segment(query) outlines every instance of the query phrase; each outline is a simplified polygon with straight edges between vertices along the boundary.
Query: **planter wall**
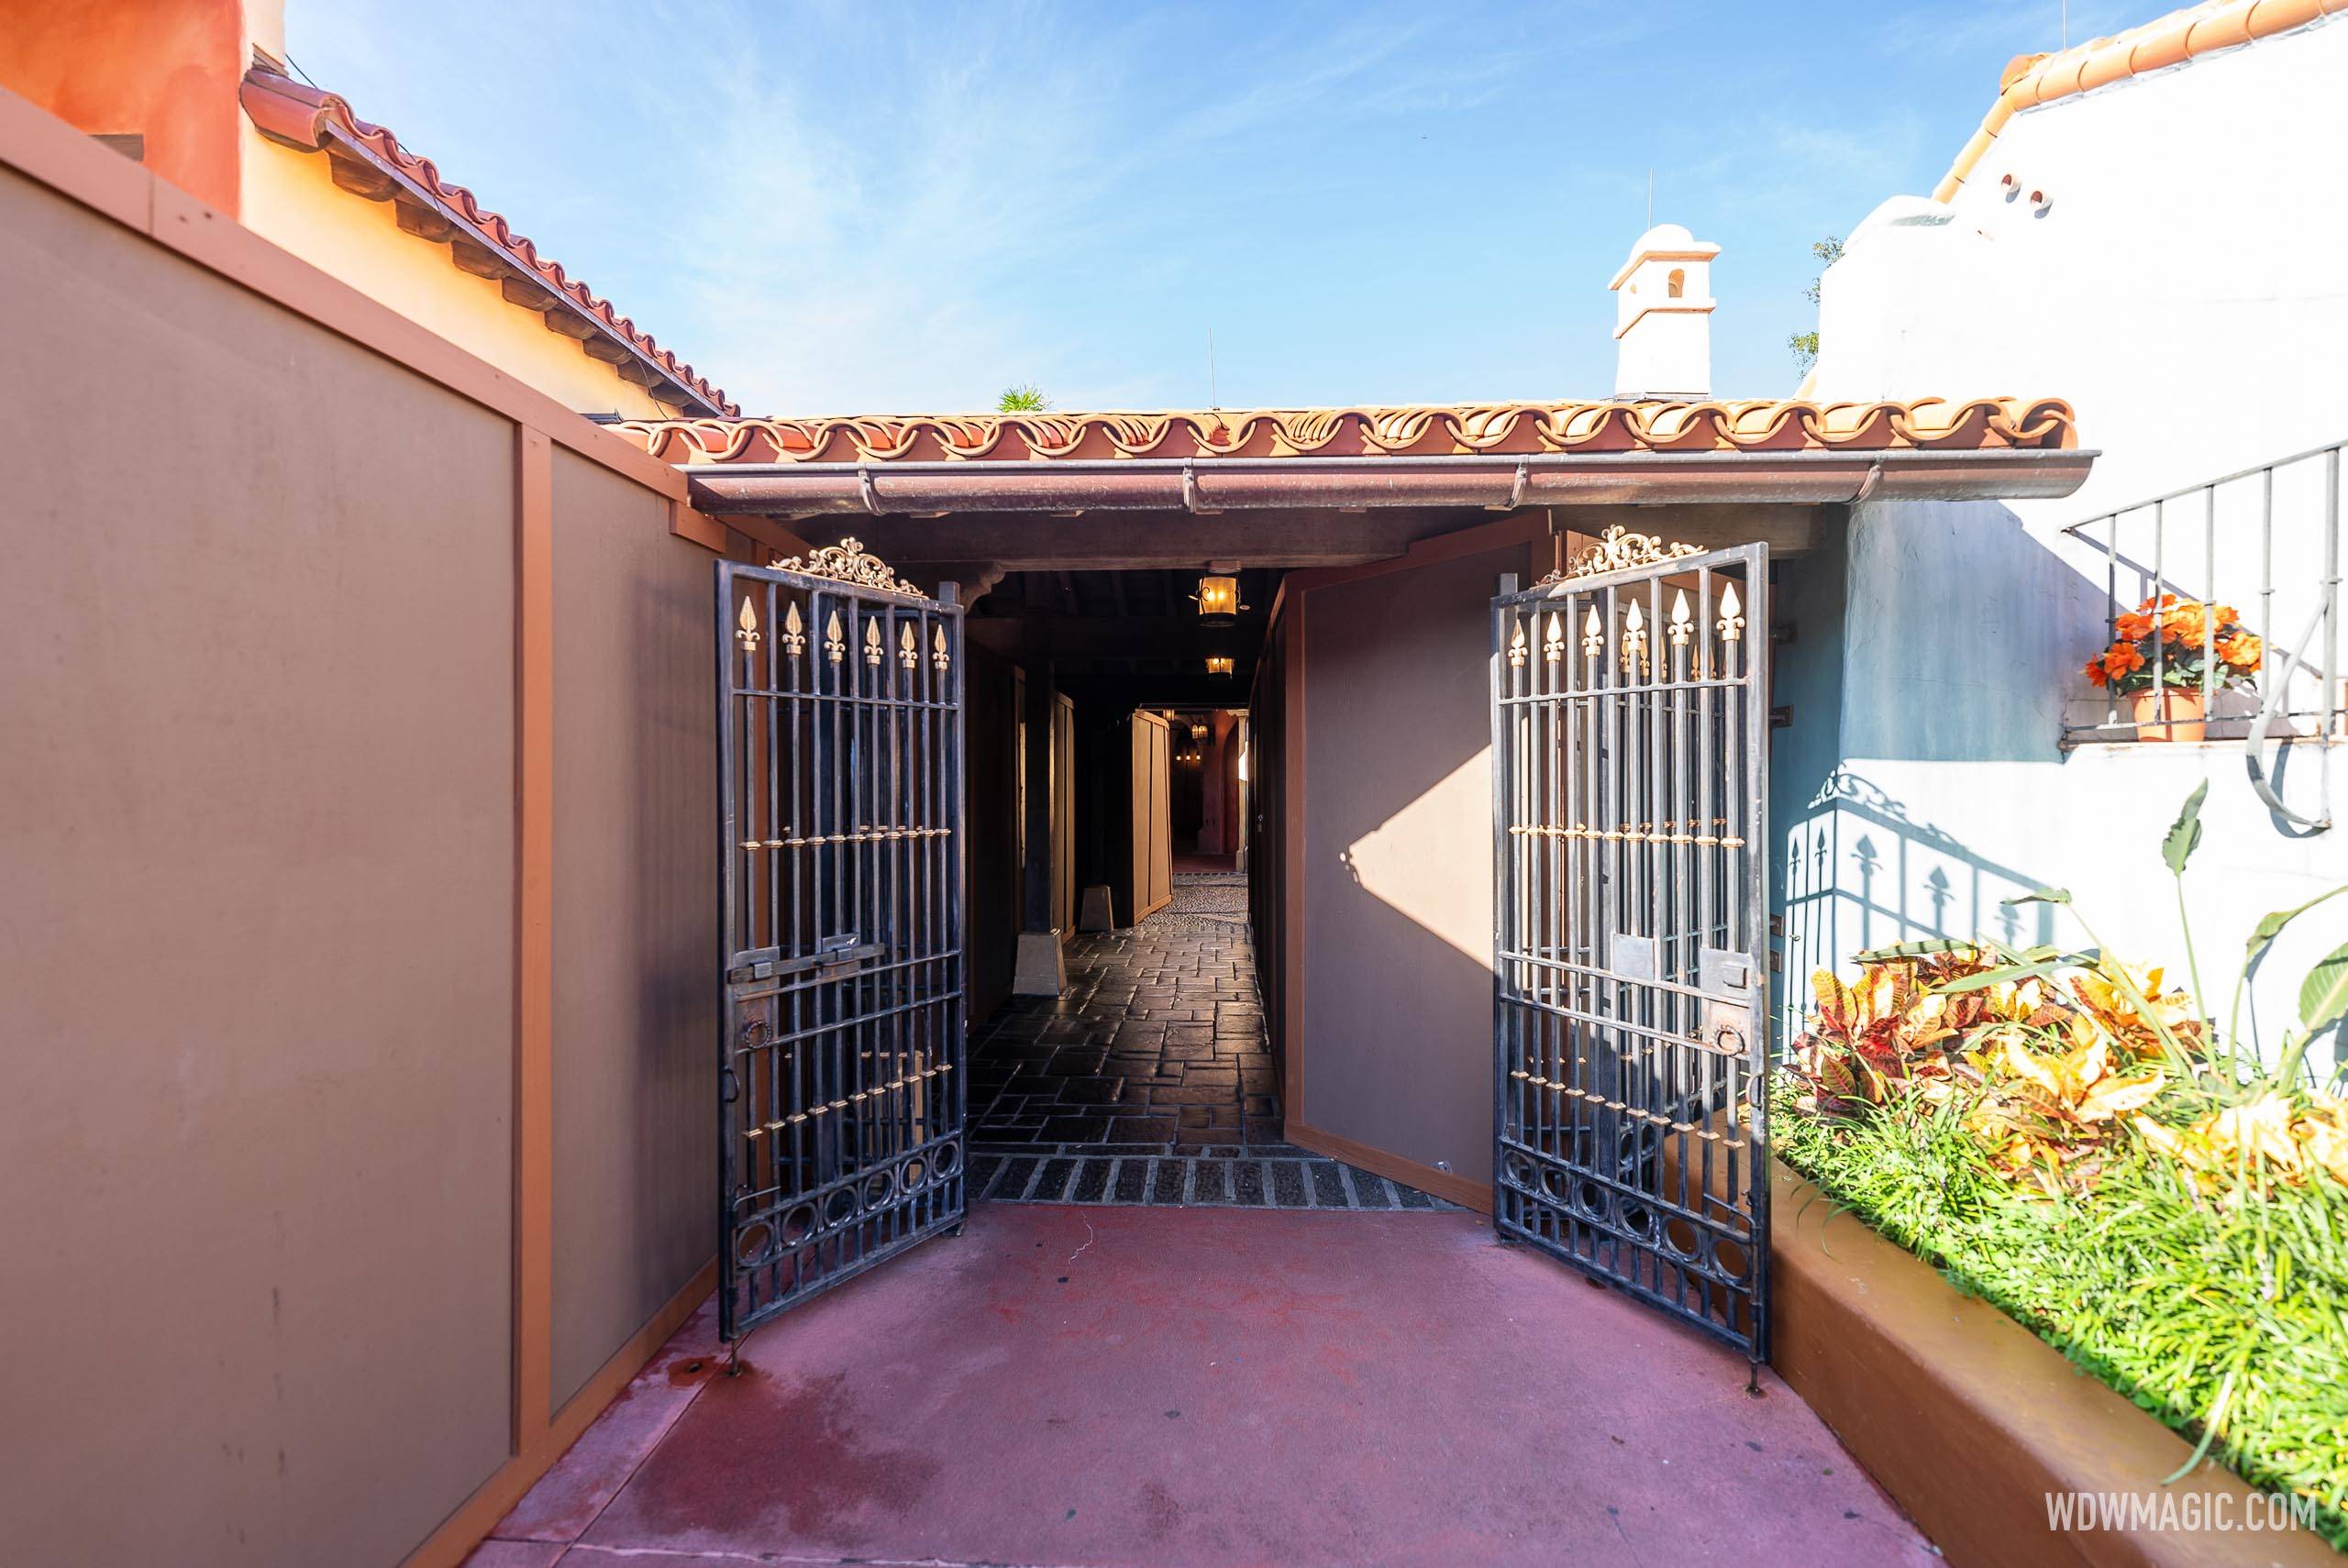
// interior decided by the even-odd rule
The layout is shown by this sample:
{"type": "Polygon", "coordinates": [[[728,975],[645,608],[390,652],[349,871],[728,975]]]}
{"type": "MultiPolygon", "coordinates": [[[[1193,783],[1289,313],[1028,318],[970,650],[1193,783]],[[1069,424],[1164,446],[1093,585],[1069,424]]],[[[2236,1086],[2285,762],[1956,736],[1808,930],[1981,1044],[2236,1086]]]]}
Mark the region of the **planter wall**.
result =
{"type": "MultiPolygon", "coordinates": [[[[1774,1366],[1955,1563],[2024,1568],[2028,1565],[2299,1565],[2339,1568],[2342,1561],[2319,1536],[2304,1531],[2053,1533],[2047,1525],[2047,1492],[2148,1493],[2187,1461],[2191,1445],[1987,1302],[1962,1295],[1930,1265],[1835,1207],[1815,1186],[1778,1165],[1773,1190],[1774,1366]]],[[[2207,1461],[2172,1490],[2206,1494],[2233,1519],[2265,1516],[2264,1500],[2232,1473],[2207,1461]]]]}

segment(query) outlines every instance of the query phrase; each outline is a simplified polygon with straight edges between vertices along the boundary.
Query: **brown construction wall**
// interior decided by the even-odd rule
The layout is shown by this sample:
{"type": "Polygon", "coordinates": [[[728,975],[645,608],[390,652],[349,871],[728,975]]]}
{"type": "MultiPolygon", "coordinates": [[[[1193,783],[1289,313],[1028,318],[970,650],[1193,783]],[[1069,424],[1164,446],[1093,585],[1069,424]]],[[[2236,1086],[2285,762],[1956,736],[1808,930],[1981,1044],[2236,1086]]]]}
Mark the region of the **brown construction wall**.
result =
{"type": "Polygon", "coordinates": [[[570,1398],[622,1341],[686,1284],[716,1247],[717,887],[712,556],[667,534],[661,497],[570,452],[556,452],[553,464],[554,723],[553,996],[554,1067],[553,1398],[570,1398]]]}
{"type": "Polygon", "coordinates": [[[0,988],[13,1078],[0,1104],[8,1267],[1,1270],[0,1557],[29,1562],[455,1564],[706,1292],[715,1210],[711,565],[726,532],[684,507],[682,480],[592,425],[193,204],[168,184],[0,92],[0,337],[19,373],[0,379],[0,418],[19,436],[0,457],[0,988]]]}
{"type": "Polygon", "coordinates": [[[1292,1123],[1300,1120],[1296,1074],[1291,1066],[1301,1042],[1291,1024],[1295,1001],[1287,983],[1301,944],[1294,911],[1301,907],[1302,884],[1293,825],[1301,806],[1301,782],[1292,778],[1289,763],[1293,737],[1288,717],[1290,687],[1301,676],[1293,653],[1301,628],[1300,601],[1284,589],[1268,629],[1249,698],[1251,819],[1246,825],[1249,924],[1267,1036],[1279,1081],[1283,1118],[1292,1123]]]}
{"type": "Polygon", "coordinates": [[[1020,921],[1018,699],[1018,672],[1013,665],[967,640],[964,698],[968,766],[966,843],[968,889],[965,933],[968,1013],[973,1025],[983,1022],[1011,992],[1020,921]]]}
{"type": "Polygon", "coordinates": [[[20,373],[0,378],[0,419],[19,434],[0,463],[9,536],[0,581],[0,995],[6,998],[11,1087],[0,1099],[10,1264],[0,1272],[0,1311],[16,1346],[0,1364],[0,1518],[17,1562],[231,1563],[394,1563],[507,1457],[513,1364],[515,572],[512,425],[8,172],[0,172],[0,332],[20,373]]]}
{"type": "Polygon", "coordinates": [[[1451,541],[1432,558],[1289,580],[1301,602],[1302,713],[1290,712],[1289,767],[1302,767],[1302,816],[1288,825],[1301,840],[1301,972],[1283,978],[1301,989],[1297,1114],[1304,1132],[1384,1154],[1421,1172],[1446,1197],[1490,1186],[1492,1133],[1489,606],[1501,573],[1526,569],[1526,546],[1505,542],[1468,552],[1451,541]]]}

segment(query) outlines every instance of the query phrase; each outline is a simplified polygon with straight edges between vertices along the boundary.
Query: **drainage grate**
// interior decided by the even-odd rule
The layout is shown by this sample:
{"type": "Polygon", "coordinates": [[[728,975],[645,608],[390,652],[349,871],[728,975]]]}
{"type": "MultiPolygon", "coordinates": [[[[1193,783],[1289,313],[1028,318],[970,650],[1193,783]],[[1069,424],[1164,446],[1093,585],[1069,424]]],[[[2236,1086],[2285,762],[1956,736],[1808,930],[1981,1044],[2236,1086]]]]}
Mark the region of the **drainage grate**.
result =
{"type": "Polygon", "coordinates": [[[1208,1153],[1196,1155],[1025,1154],[981,1154],[973,1157],[970,1173],[972,1197],[984,1201],[1098,1205],[1212,1206],[1361,1210],[1396,1209],[1434,1210],[1456,1207],[1432,1195],[1328,1158],[1265,1158],[1208,1153]]]}

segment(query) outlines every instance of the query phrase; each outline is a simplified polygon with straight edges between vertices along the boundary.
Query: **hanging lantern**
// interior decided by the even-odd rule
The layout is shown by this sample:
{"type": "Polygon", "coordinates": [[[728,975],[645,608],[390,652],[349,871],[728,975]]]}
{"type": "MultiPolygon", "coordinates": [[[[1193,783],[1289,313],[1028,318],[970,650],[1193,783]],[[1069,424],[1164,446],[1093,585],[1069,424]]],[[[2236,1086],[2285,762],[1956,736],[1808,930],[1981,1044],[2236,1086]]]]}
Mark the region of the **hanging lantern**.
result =
{"type": "Polygon", "coordinates": [[[1229,627],[1235,624],[1237,613],[1247,607],[1240,603],[1238,583],[1236,576],[1210,574],[1202,577],[1194,599],[1198,605],[1202,626],[1213,628],[1229,627]]]}
{"type": "Polygon", "coordinates": [[[1210,656],[1205,659],[1207,675],[1216,678],[1229,678],[1235,675],[1235,658],[1230,656],[1210,656]]]}

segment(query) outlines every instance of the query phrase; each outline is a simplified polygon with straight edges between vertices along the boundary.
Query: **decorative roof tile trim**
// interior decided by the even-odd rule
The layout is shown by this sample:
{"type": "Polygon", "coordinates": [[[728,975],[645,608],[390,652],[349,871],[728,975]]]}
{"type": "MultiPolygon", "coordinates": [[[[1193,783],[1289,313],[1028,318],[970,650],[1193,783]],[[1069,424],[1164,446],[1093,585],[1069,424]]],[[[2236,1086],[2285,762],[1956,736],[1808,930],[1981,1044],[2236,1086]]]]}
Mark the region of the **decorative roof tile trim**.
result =
{"type": "Polygon", "coordinates": [[[607,425],[673,465],[884,463],[892,461],[1159,458],[1361,458],[1655,452],[2015,448],[2062,449],[2077,446],[2073,412],[2061,399],[1818,403],[1782,400],[1376,406],[1345,408],[618,421],[607,425]]]}
{"type": "Polygon", "coordinates": [[[1934,190],[1934,200],[1950,202],[2015,113],[2130,77],[2164,69],[2199,56],[2286,32],[2348,10],[2348,0],[2205,0],[2110,38],[2098,39],[2058,53],[2016,56],[2003,70],[1999,99],[1934,190]]]}
{"type": "Polygon", "coordinates": [[[589,319],[579,330],[597,329],[673,382],[686,396],[728,416],[740,412],[723,392],[579,281],[570,278],[559,263],[539,257],[533,241],[515,231],[503,215],[485,208],[467,188],[444,181],[433,161],[409,152],[389,130],[359,119],[346,101],[257,64],[245,74],[239,96],[247,115],[264,136],[302,151],[324,151],[330,140],[341,142],[438,204],[493,247],[504,259],[573,304],[589,319]]]}

